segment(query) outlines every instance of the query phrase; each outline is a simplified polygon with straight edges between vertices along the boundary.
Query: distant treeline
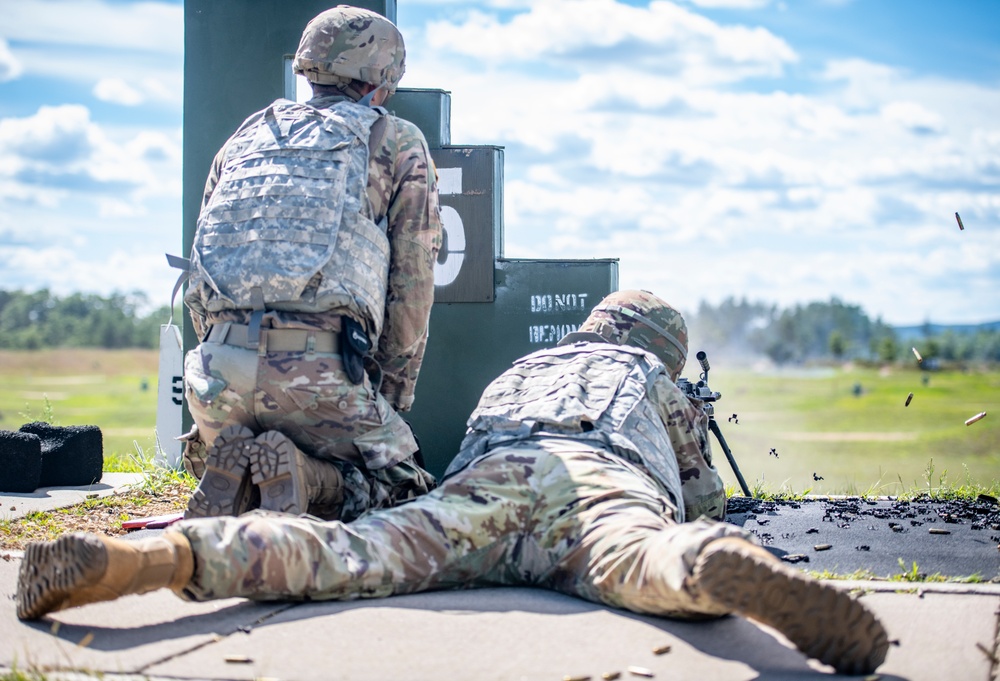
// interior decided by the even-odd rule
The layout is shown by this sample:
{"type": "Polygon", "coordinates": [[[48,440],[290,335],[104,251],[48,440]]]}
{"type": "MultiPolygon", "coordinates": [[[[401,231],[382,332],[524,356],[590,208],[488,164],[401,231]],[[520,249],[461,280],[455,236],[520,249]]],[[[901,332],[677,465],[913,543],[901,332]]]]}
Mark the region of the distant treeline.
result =
{"type": "Polygon", "coordinates": [[[58,297],[44,289],[33,293],[0,290],[0,348],[29,350],[58,347],[139,348],[158,348],[160,325],[167,323],[171,313],[167,305],[149,313],[149,300],[143,293],[120,294],[116,293],[106,297],[93,294],[75,293],[65,297],[58,297]]]}
{"type": "MultiPolygon", "coordinates": [[[[914,346],[930,366],[935,362],[1000,362],[1000,324],[953,330],[928,323],[916,339],[910,333],[904,340],[898,331],[878,319],[871,321],[859,306],[845,304],[837,299],[781,309],[772,304],[730,298],[715,307],[703,301],[695,315],[688,315],[689,327],[698,344],[717,352],[739,355],[765,355],[778,364],[847,359],[884,363],[911,360],[914,346]]],[[[159,327],[171,317],[167,305],[149,312],[149,300],[143,293],[100,295],[76,293],[65,297],[53,296],[47,289],[31,293],[0,290],[0,349],[36,349],[56,347],[156,348],[159,344],[159,327]]],[[[175,310],[175,323],[180,323],[182,311],[175,310]]]]}
{"type": "Polygon", "coordinates": [[[778,364],[847,359],[880,363],[916,360],[911,349],[916,348],[924,361],[925,368],[944,362],[1000,362],[1000,329],[997,324],[985,324],[978,327],[962,327],[960,331],[926,323],[917,338],[910,334],[904,340],[899,332],[879,319],[871,320],[859,306],[845,304],[834,297],[828,302],[816,302],[781,310],[772,304],[729,298],[716,307],[703,302],[690,322],[691,334],[708,347],[736,355],[765,355],[778,364]]]}

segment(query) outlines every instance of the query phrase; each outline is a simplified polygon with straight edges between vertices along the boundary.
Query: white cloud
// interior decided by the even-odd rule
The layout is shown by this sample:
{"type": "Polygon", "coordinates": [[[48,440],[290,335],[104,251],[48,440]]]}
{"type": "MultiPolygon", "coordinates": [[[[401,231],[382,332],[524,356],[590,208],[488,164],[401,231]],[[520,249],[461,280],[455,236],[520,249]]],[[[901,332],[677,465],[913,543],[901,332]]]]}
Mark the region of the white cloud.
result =
{"type": "Polygon", "coordinates": [[[2,31],[8,40],[108,49],[123,49],[181,55],[183,50],[183,7],[176,3],[146,2],[104,2],[100,0],[18,0],[4,3],[2,31]]]}
{"type": "Polygon", "coordinates": [[[445,21],[431,22],[427,28],[429,49],[445,50],[495,63],[502,61],[509,63],[541,60],[584,72],[605,72],[609,66],[686,74],[689,80],[731,81],[751,75],[779,75],[786,64],[796,62],[798,57],[786,42],[763,28],[719,25],[702,16],[663,0],[651,3],[648,8],[634,7],[611,0],[551,0],[532,5],[530,11],[518,14],[505,23],[486,13],[471,12],[460,25],[445,21]]]}
{"type": "Polygon", "coordinates": [[[888,121],[901,126],[911,132],[919,134],[936,134],[942,132],[944,128],[941,117],[918,103],[912,102],[891,102],[881,107],[881,115],[888,121]]]}
{"type": "MultiPolygon", "coordinates": [[[[4,3],[0,32],[9,44],[12,55],[23,67],[23,77],[43,77],[91,87],[98,98],[131,106],[146,102],[165,103],[180,107],[182,98],[183,8],[179,3],[144,2],[103,2],[99,0],[18,0],[4,3]]],[[[3,72],[2,44],[0,45],[0,82],[3,72]]]]}
{"type": "MultiPolygon", "coordinates": [[[[142,131],[121,144],[111,140],[103,128],[91,120],[89,110],[82,105],[41,106],[37,113],[29,117],[0,119],[0,159],[4,167],[39,173],[51,173],[53,177],[78,175],[99,182],[118,182],[132,186],[151,179],[150,163],[167,163],[173,165],[172,171],[179,171],[181,153],[178,141],[158,132],[142,131]]],[[[8,173],[8,178],[16,178],[18,173],[8,173]]],[[[86,187],[91,192],[96,187],[86,187]]]]}
{"type": "Polygon", "coordinates": [[[58,107],[42,106],[34,116],[23,118],[12,118],[0,119],[0,154],[21,157],[31,162],[70,165],[88,157],[96,145],[97,130],[90,123],[88,109],[79,105],[67,105],[58,107]]]}
{"type": "Polygon", "coordinates": [[[11,53],[8,42],[0,35],[0,82],[2,82],[15,79],[20,76],[23,71],[23,67],[19,60],[11,53]]]}
{"type": "Polygon", "coordinates": [[[689,0],[690,3],[698,7],[714,9],[758,9],[769,6],[772,0],[689,0]]]}
{"type": "Polygon", "coordinates": [[[162,252],[176,249],[180,241],[181,155],[179,130],[173,135],[151,130],[129,133],[117,130],[112,131],[92,120],[88,108],[79,105],[43,106],[30,116],[0,119],[0,260],[5,286],[32,289],[48,287],[65,294],[79,290],[103,293],[141,288],[152,293],[157,288],[169,290],[170,273],[162,262],[162,252]]]}
{"type": "Polygon", "coordinates": [[[124,249],[111,247],[94,256],[82,255],[78,249],[58,244],[28,247],[11,247],[0,244],[0,263],[4,263],[5,287],[35,290],[44,287],[61,296],[82,291],[106,295],[117,292],[129,292],[139,290],[147,293],[153,306],[167,305],[177,272],[167,268],[163,253],[147,248],[124,249]]]}
{"type": "Polygon", "coordinates": [[[144,96],[137,90],[120,78],[101,78],[94,87],[94,96],[103,101],[120,104],[126,106],[134,106],[144,102],[144,96]]]}

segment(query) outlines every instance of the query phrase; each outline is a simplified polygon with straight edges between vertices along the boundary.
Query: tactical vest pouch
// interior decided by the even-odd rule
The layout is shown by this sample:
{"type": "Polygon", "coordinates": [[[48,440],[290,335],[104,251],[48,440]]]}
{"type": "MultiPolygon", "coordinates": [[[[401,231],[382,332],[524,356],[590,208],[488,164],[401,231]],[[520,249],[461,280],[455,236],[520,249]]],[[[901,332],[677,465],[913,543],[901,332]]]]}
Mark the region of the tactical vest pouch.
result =
{"type": "Polygon", "coordinates": [[[352,318],[346,316],[342,318],[341,345],[340,351],[345,372],[351,382],[356,385],[360,385],[364,378],[364,361],[371,348],[371,343],[361,324],[352,318]]]}

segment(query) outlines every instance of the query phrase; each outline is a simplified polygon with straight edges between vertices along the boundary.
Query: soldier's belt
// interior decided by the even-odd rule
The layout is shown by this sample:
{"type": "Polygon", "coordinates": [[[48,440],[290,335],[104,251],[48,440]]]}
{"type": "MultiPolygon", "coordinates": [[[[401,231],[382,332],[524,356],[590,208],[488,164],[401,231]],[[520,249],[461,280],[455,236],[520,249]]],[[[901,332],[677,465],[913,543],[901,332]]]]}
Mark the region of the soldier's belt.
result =
{"type": "Polygon", "coordinates": [[[338,346],[338,334],[334,332],[302,329],[282,329],[260,328],[260,334],[256,344],[251,342],[248,325],[227,323],[213,325],[205,338],[206,342],[225,344],[248,349],[262,350],[266,352],[303,352],[336,353],[338,346]]]}

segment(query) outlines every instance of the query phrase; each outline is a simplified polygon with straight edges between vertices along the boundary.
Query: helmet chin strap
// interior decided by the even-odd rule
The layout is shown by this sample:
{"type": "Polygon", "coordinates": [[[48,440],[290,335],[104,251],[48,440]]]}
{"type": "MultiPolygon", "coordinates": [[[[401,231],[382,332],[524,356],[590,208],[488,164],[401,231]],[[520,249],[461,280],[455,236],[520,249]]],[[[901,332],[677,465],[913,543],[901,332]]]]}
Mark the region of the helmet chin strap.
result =
{"type": "Polygon", "coordinates": [[[377,92],[383,89],[387,86],[387,82],[384,79],[377,87],[372,90],[358,101],[358,105],[359,104],[366,107],[373,107],[372,103],[373,99],[377,92]]]}

